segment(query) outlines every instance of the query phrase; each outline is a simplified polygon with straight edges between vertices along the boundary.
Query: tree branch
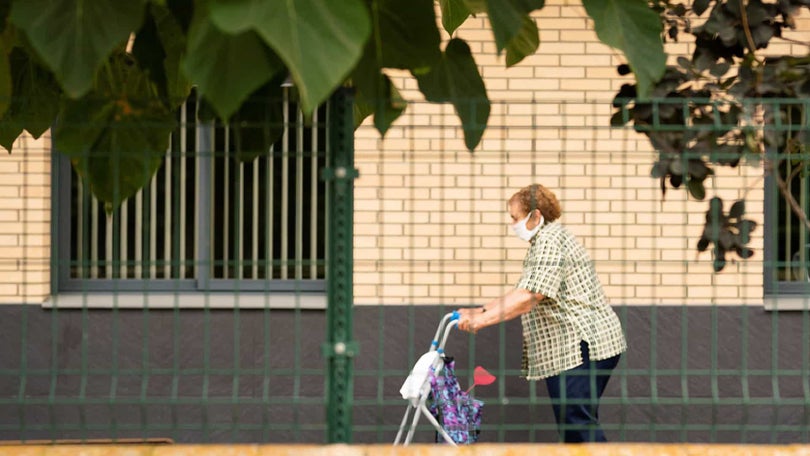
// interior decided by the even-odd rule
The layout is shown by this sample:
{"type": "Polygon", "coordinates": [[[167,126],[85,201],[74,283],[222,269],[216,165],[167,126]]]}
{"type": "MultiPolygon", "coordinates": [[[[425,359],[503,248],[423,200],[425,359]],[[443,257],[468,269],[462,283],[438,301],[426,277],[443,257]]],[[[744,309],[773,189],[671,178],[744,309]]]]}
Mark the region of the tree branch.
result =
{"type": "Polygon", "coordinates": [[[767,161],[766,166],[773,176],[780,191],[793,212],[805,226],[808,231],[810,231],[810,220],[808,220],[807,216],[788,188],[787,183],[780,175],[777,169],[771,161],[767,161]]]}
{"type": "Polygon", "coordinates": [[[746,4],[746,0],[739,0],[742,24],[748,47],[755,61],[756,59],[756,47],[750,30],[750,26],[748,20],[746,4]]]}
{"type": "Polygon", "coordinates": [[[797,39],[789,38],[782,36],[781,36],[777,38],[779,39],[793,44],[796,44],[810,47],[810,43],[802,41],[797,39]]]}

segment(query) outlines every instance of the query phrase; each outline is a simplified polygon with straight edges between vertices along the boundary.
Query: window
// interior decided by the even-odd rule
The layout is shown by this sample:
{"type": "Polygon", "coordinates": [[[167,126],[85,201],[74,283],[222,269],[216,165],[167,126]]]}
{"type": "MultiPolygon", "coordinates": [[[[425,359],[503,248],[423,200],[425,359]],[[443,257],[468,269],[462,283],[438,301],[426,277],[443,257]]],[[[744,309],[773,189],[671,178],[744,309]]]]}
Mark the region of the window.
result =
{"type": "Polygon", "coordinates": [[[233,133],[229,127],[197,121],[197,104],[193,97],[178,112],[178,127],[172,135],[164,162],[150,183],[108,217],[101,203],[94,199],[73,170],[67,158],[55,153],[54,167],[58,202],[54,219],[57,226],[55,291],[60,292],[222,292],[226,291],[300,294],[325,292],[326,187],[319,174],[326,162],[326,107],[321,107],[307,123],[296,105],[285,92],[283,103],[283,135],[266,153],[251,161],[237,161],[233,133]]]}
{"type": "MultiPolygon", "coordinates": [[[[768,174],[766,178],[765,209],[765,255],[764,280],[766,308],[785,310],[807,309],[810,295],[810,230],[785,196],[776,178],[768,174]]],[[[810,215],[810,175],[808,171],[807,158],[800,141],[789,140],[785,149],[773,162],[786,190],[804,214],[810,215]]]]}

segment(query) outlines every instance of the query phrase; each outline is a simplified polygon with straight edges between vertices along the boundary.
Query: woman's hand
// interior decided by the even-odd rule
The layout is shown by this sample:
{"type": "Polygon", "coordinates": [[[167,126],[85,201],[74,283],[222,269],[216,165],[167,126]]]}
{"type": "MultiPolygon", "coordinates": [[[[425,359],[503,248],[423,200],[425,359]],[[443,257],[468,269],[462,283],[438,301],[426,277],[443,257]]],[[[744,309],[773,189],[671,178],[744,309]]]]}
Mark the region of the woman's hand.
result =
{"type": "Polygon", "coordinates": [[[461,308],[463,309],[456,309],[459,314],[458,324],[457,326],[460,330],[474,334],[476,333],[475,316],[480,313],[480,309],[474,308],[461,308]]]}

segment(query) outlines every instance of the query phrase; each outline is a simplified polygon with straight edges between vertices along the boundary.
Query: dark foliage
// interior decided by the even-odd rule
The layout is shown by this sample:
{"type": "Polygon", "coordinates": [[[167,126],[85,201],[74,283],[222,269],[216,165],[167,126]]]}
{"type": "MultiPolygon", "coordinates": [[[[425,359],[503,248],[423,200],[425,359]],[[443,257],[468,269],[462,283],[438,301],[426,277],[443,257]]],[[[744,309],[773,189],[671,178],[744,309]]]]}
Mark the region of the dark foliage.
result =
{"type": "MultiPolygon", "coordinates": [[[[637,97],[635,84],[624,84],[612,102],[616,110],[610,123],[616,127],[631,123],[634,129],[646,135],[659,155],[652,167],[651,176],[660,180],[662,195],[670,188],[684,187],[698,201],[706,198],[705,180],[714,175],[715,166],[737,167],[743,161],[773,160],[779,162],[790,152],[804,152],[809,136],[804,103],[799,100],[810,98],[810,57],[781,56],[760,58],[756,51],[766,48],[772,40],[781,38],[783,30],[795,28],[795,16],[801,8],[810,7],[809,0],[781,0],[775,3],[766,3],[761,0],[695,0],[690,6],[669,1],[658,2],[656,6],[665,25],[663,40],[677,40],[680,33],[692,34],[695,39],[695,49],[691,58],[679,57],[676,65],[669,66],[647,100],[637,97]],[[698,27],[692,25],[696,18],[704,20],[698,27]]],[[[734,252],[742,259],[750,258],[754,252],[746,246],[756,223],[743,219],[744,201],[735,202],[728,214],[724,213],[722,201],[717,197],[710,199],[704,230],[697,246],[700,252],[712,247],[715,271],[721,271],[727,263],[726,253],[734,252]]],[[[620,65],[618,74],[627,74],[628,67],[620,65]]],[[[778,163],[774,163],[768,169],[778,169],[778,163]]]]}

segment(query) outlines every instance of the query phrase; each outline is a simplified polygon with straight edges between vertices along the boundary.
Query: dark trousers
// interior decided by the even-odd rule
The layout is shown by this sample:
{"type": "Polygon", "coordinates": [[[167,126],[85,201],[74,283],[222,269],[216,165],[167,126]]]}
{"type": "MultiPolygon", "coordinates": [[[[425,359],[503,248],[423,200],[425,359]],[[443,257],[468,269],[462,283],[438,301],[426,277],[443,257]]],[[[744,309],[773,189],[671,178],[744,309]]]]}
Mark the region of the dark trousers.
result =
{"type": "Polygon", "coordinates": [[[598,408],[599,402],[613,370],[619,361],[620,354],[604,360],[594,361],[589,360],[589,353],[588,344],[582,340],[581,345],[583,364],[572,369],[563,372],[559,375],[547,378],[546,382],[559,431],[565,443],[584,442],[602,442],[606,441],[605,435],[599,425],[598,416],[598,408]]]}

